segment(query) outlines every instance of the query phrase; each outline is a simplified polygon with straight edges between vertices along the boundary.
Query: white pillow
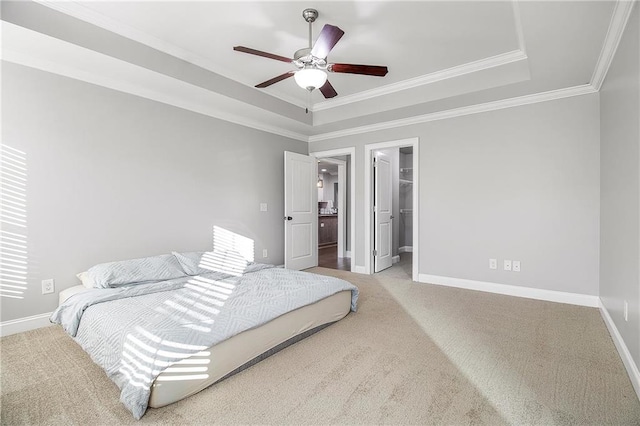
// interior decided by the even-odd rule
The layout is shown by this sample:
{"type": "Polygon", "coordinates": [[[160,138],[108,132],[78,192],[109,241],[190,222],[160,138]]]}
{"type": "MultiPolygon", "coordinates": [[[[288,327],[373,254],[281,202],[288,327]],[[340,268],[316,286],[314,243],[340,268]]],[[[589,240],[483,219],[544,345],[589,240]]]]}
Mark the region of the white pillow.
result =
{"type": "Polygon", "coordinates": [[[94,282],[86,271],[76,274],[77,278],[81,281],[84,287],[89,288],[96,288],[96,287],[94,282]]]}

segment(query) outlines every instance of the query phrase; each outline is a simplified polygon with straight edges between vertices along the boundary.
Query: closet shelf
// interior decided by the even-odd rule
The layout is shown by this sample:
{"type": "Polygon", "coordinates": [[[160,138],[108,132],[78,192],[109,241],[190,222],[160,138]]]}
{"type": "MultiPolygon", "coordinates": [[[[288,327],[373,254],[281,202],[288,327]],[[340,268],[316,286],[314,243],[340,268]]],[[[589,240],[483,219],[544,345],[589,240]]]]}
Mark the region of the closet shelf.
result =
{"type": "Polygon", "coordinates": [[[406,172],[411,171],[414,169],[412,168],[400,168],[400,172],[406,172]]]}
{"type": "Polygon", "coordinates": [[[399,179],[400,184],[409,185],[413,184],[413,181],[405,179],[399,179]]]}
{"type": "Polygon", "coordinates": [[[413,213],[413,209],[400,209],[400,213],[402,214],[406,214],[413,213]]]}

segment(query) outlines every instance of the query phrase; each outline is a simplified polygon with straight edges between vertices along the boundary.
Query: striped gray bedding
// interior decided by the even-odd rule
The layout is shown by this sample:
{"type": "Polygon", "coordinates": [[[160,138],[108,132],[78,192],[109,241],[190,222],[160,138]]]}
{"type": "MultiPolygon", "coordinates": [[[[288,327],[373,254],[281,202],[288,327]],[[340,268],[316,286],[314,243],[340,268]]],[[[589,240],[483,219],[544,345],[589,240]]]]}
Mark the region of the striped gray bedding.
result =
{"type": "MultiPolygon", "coordinates": [[[[357,288],[346,281],[330,277],[256,264],[241,276],[212,273],[132,286],[91,290],[72,296],[52,314],[51,321],[62,326],[121,389],[121,401],[137,420],[146,412],[152,383],[159,374],[181,360],[202,352],[214,345],[244,331],[257,327],[288,312],[313,303],[344,290],[352,290],[351,310],[355,312],[358,293],[357,288]]],[[[194,379],[200,373],[191,368],[194,379]]]]}

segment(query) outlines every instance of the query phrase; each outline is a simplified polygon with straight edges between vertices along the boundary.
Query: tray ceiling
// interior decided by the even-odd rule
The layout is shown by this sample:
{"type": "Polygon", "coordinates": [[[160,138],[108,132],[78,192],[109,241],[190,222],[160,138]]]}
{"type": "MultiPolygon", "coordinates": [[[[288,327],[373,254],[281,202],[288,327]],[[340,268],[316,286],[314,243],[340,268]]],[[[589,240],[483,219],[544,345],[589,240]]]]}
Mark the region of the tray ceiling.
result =
{"type": "Polygon", "coordinates": [[[319,134],[477,104],[589,84],[620,3],[606,1],[453,1],[400,2],[396,1],[258,2],[184,2],[8,2],[2,4],[4,59],[143,96],[235,122],[304,140],[319,134]],[[252,86],[291,69],[289,64],[232,51],[233,46],[242,45],[288,57],[307,44],[307,26],[300,14],[305,7],[315,7],[320,15],[314,26],[314,40],[325,23],[339,26],[346,33],[329,55],[329,61],[389,66],[389,74],[383,78],[345,74],[328,74],[339,96],[327,101],[316,90],[310,100],[291,78],[261,90],[252,86]],[[310,107],[312,113],[304,114],[304,107],[310,107]]]}

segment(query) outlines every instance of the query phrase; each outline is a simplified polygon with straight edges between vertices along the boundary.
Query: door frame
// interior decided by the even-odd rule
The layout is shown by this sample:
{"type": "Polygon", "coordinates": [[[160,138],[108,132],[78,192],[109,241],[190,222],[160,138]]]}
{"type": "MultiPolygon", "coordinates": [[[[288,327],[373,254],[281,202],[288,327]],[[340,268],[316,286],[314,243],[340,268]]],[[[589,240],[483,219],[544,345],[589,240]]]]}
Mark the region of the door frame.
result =
{"type": "Polygon", "coordinates": [[[419,198],[419,137],[414,137],[405,139],[369,144],[365,144],[364,149],[365,153],[364,182],[364,203],[365,209],[364,216],[365,242],[364,240],[365,254],[365,273],[369,274],[373,274],[373,249],[372,245],[373,239],[373,199],[372,195],[373,187],[373,151],[383,149],[390,148],[413,147],[413,187],[412,191],[413,199],[413,236],[412,267],[412,281],[418,282],[419,260],[419,209],[420,205],[419,198]]]}
{"type": "MultiPolygon", "coordinates": [[[[355,218],[356,214],[355,205],[355,147],[348,147],[346,148],[342,148],[330,150],[311,152],[308,154],[318,159],[327,159],[331,157],[342,156],[349,156],[350,160],[350,171],[349,176],[350,182],[349,187],[350,193],[349,200],[350,220],[349,218],[350,230],[350,241],[351,245],[350,249],[351,267],[351,272],[356,272],[355,261],[356,252],[355,235],[355,218]]],[[[346,252],[346,244],[343,242],[346,252]]],[[[317,250],[317,245],[315,249],[317,250]]]]}
{"type": "Polygon", "coordinates": [[[338,257],[342,258],[345,257],[346,246],[345,231],[345,211],[344,206],[346,202],[346,195],[344,189],[346,185],[345,183],[346,177],[346,161],[336,159],[329,157],[315,157],[320,159],[324,162],[338,165],[338,185],[342,190],[339,189],[339,203],[342,207],[338,208],[338,257]]]}

